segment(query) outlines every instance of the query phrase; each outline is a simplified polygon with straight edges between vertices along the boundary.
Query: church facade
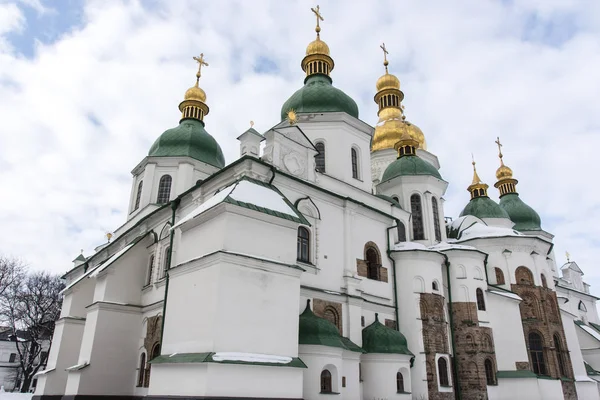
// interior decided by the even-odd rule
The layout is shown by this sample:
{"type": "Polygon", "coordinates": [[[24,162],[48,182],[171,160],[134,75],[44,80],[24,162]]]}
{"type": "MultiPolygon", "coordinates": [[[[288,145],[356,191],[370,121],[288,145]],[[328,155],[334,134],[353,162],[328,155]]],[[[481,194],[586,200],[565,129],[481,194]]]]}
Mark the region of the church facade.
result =
{"type": "Polygon", "coordinates": [[[582,279],[583,272],[573,261],[557,268],[552,234],[543,230],[539,215],[519,197],[513,171],[500,159],[496,176],[500,202],[491,199],[475,168],[470,190],[471,199],[457,219],[444,218],[444,194],[449,184],[441,177],[439,160],[427,147],[424,133],[404,117],[399,79],[390,73],[383,45],[385,73],[375,82],[379,121],[374,128],[359,119],[357,103],[331,83],[334,63],[327,45],[320,37],[320,14],[317,6],[317,39],[309,44],[301,65],[306,74],[304,85],[283,104],[278,124],[262,134],[251,128],[239,136],[240,157],[226,166],[219,144],[204,128],[209,106],[198,79],[205,59],[200,56],[196,84],[185,93],[179,125],[162,133],[134,170],[127,222],[115,231],[114,239],[89,257],[78,256],[67,275],[62,312],[56,327],[46,369],[37,374],[36,399],[116,397],[120,398],[253,399],[322,399],[334,394],[345,400],[402,399],[600,399],[600,326],[594,297],[582,279]]]}

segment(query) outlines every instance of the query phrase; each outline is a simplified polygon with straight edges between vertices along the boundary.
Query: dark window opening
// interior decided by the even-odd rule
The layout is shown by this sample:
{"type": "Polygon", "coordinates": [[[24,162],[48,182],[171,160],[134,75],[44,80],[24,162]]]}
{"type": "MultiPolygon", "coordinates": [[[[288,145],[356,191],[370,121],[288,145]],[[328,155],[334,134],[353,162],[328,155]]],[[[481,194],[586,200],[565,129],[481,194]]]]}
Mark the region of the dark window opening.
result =
{"type": "Polygon", "coordinates": [[[476,297],[478,310],[485,311],[486,309],[484,297],[482,289],[478,288],[476,290],[476,297]]]}
{"type": "Polygon", "coordinates": [[[12,363],[16,362],[16,355],[17,357],[16,353],[11,353],[9,356],[9,362],[12,363]]]}
{"type": "Polygon", "coordinates": [[[329,370],[323,370],[321,374],[321,393],[332,393],[332,376],[329,370]]]}
{"type": "Polygon", "coordinates": [[[542,285],[545,289],[546,288],[548,287],[546,278],[544,274],[541,274],[541,279],[542,285]]]}
{"type": "Polygon", "coordinates": [[[432,288],[434,291],[438,291],[439,290],[438,287],[438,283],[435,281],[433,281],[432,284],[432,288]]]}
{"type": "Polygon", "coordinates": [[[492,361],[490,359],[486,359],[484,363],[485,370],[486,380],[487,385],[494,385],[496,384],[495,379],[495,375],[492,361]]]}
{"type": "Polygon", "coordinates": [[[567,376],[567,372],[565,364],[564,353],[561,345],[561,341],[558,335],[556,333],[554,336],[554,344],[558,362],[559,370],[561,376],[567,376]]]}
{"type": "Polygon", "coordinates": [[[308,263],[310,262],[310,233],[308,229],[302,226],[298,228],[297,251],[297,260],[308,263]]]}
{"type": "Polygon", "coordinates": [[[148,285],[152,282],[152,278],[154,265],[155,258],[154,255],[151,255],[149,261],[147,275],[145,284],[148,285]]]}
{"type": "Polygon", "coordinates": [[[368,248],[366,252],[367,272],[367,279],[379,280],[379,271],[380,267],[379,262],[379,258],[376,250],[372,248],[368,248]]]}
{"type": "Polygon", "coordinates": [[[439,216],[438,203],[436,198],[432,196],[432,209],[434,222],[435,240],[439,242],[440,240],[441,242],[441,232],[439,216]]]}
{"type": "Polygon", "coordinates": [[[144,386],[144,379],[146,366],[146,362],[145,353],[142,353],[140,357],[140,361],[138,373],[138,381],[137,386],[140,387],[144,386]]]}
{"type": "Polygon", "coordinates": [[[135,203],[134,210],[134,211],[138,209],[140,205],[142,191],[143,185],[143,181],[140,181],[138,185],[135,203]]]}
{"type": "Polygon", "coordinates": [[[167,247],[164,252],[164,261],[161,278],[165,277],[168,269],[169,269],[170,265],[170,260],[171,256],[170,247],[167,247]]]}
{"type": "Polygon", "coordinates": [[[413,194],[411,197],[411,210],[412,216],[413,234],[414,240],[423,240],[425,239],[422,210],[421,197],[417,194],[413,194]]]}
{"type": "Polygon", "coordinates": [[[171,189],[172,179],[170,175],[163,175],[159,182],[157,201],[158,204],[163,204],[169,201],[171,189]]]}
{"type": "Polygon", "coordinates": [[[535,332],[531,332],[528,337],[529,341],[529,350],[533,372],[539,375],[547,375],[546,369],[542,338],[539,334],[535,332]]]}
{"type": "Polygon", "coordinates": [[[397,388],[397,392],[399,392],[400,393],[405,391],[404,388],[404,380],[403,376],[401,372],[397,372],[396,379],[397,388]]]}
{"type": "Polygon", "coordinates": [[[503,272],[500,268],[497,267],[495,268],[496,284],[499,284],[497,285],[505,284],[505,280],[503,272]]]}
{"type": "Polygon", "coordinates": [[[356,149],[352,148],[351,151],[352,172],[352,177],[355,179],[359,179],[358,164],[358,157],[356,149]]]}
{"type": "Polygon", "coordinates": [[[407,241],[406,234],[406,230],[405,226],[402,222],[398,222],[397,228],[398,230],[398,242],[405,242],[407,241]]]}
{"type": "Polygon", "coordinates": [[[319,142],[315,144],[316,150],[317,148],[318,153],[315,157],[316,163],[316,170],[322,173],[325,173],[326,169],[325,168],[325,146],[323,142],[319,142]]]}
{"type": "Polygon", "coordinates": [[[448,368],[446,359],[444,357],[440,357],[438,360],[438,369],[440,385],[443,386],[449,386],[448,368]]]}

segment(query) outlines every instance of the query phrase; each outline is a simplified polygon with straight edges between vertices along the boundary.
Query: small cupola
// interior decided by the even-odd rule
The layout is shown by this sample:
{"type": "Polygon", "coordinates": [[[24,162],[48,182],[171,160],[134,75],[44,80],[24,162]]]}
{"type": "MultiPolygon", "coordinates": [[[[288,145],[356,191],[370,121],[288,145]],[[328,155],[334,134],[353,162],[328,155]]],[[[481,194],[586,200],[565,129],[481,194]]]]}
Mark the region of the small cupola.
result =
{"type": "Polygon", "coordinates": [[[471,185],[469,185],[467,189],[471,195],[471,199],[479,197],[488,197],[487,190],[489,186],[481,181],[480,177],[478,175],[476,168],[476,163],[473,158],[472,162],[473,170],[473,179],[471,185]]]}
{"type": "Polygon", "coordinates": [[[388,327],[380,323],[378,318],[378,314],[376,313],[374,322],[362,330],[362,348],[366,353],[395,354],[414,355],[408,348],[407,341],[404,335],[399,331],[388,327]]]}

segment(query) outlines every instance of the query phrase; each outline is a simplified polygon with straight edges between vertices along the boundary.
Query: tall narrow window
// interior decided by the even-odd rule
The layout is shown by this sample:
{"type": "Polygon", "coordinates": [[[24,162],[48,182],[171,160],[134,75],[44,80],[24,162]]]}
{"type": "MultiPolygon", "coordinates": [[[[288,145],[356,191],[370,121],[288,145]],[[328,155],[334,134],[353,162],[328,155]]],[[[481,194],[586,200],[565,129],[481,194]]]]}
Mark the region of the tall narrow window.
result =
{"type": "Polygon", "coordinates": [[[441,233],[439,215],[438,203],[436,198],[432,196],[432,210],[434,222],[435,240],[439,242],[440,240],[441,242],[441,233]]]}
{"type": "Polygon", "coordinates": [[[444,357],[440,357],[438,360],[438,365],[439,381],[441,386],[449,386],[448,368],[446,359],[444,357]]]}
{"type": "Polygon", "coordinates": [[[321,393],[332,393],[332,376],[329,370],[323,370],[321,374],[321,393]]]}
{"type": "Polygon", "coordinates": [[[157,201],[158,204],[163,204],[168,202],[170,197],[172,179],[170,175],[163,175],[160,180],[159,183],[157,201]]]}
{"type": "MultiPolygon", "coordinates": [[[[150,361],[159,356],[160,354],[160,343],[155,343],[152,349],[149,360],[150,361]]],[[[146,369],[146,375],[144,383],[144,387],[149,387],[150,378],[151,370],[151,365],[149,362],[146,369]]]]}
{"type": "Polygon", "coordinates": [[[171,251],[170,247],[167,247],[164,252],[163,263],[163,267],[161,273],[161,278],[165,277],[168,269],[170,265],[171,251]]]}
{"type": "Polygon", "coordinates": [[[414,240],[425,240],[423,221],[421,198],[419,194],[413,194],[411,197],[411,211],[412,215],[413,235],[414,240]]]}
{"type": "Polygon", "coordinates": [[[397,227],[398,231],[398,241],[401,242],[406,242],[406,229],[404,223],[398,221],[397,227]]]}
{"type": "Polygon", "coordinates": [[[146,364],[146,358],[145,353],[142,353],[140,357],[140,361],[138,375],[138,382],[137,386],[141,388],[144,384],[144,380],[146,364]]]}
{"type": "Polygon", "coordinates": [[[355,179],[359,179],[358,160],[358,156],[356,148],[352,148],[351,151],[352,172],[352,177],[355,179]]]}
{"type": "Polygon", "coordinates": [[[545,289],[546,288],[548,287],[546,278],[544,274],[541,274],[541,279],[542,285],[545,289]]]}
{"type": "Polygon", "coordinates": [[[297,260],[308,263],[310,262],[310,233],[308,229],[302,226],[298,228],[297,251],[297,260]]]}
{"type": "Polygon", "coordinates": [[[142,191],[143,185],[143,180],[141,180],[138,185],[135,203],[134,210],[136,210],[139,208],[140,204],[142,191]]]}
{"type": "Polygon", "coordinates": [[[404,380],[403,376],[401,372],[397,372],[396,378],[397,390],[398,393],[401,393],[405,391],[404,388],[404,380]]]}
{"type": "Polygon", "coordinates": [[[500,268],[496,267],[495,268],[496,284],[501,285],[501,284],[505,284],[505,280],[503,272],[500,268]]]}
{"type": "Polygon", "coordinates": [[[368,248],[366,251],[367,273],[367,279],[379,280],[379,258],[376,250],[372,248],[368,248]]]}
{"type": "Polygon", "coordinates": [[[316,163],[316,170],[322,173],[326,173],[325,164],[325,146],[323,142],[319,142],[315,144],[316,150],[317,148],[318,153],[315,157],[316,163]]]}
{"type": "Polygon", "coordinates": [[[546,375],[546,370],[544,354],[542,338],[539,334],[535,332],[531,332],[528,337],[529,345],[529,351],[532,365],[533,369],[533,372],[539,375],[546,375]]]}
{"type": "Polygon", "coordinates": [[[15,353],[11,353],[9,356],[9,363],[13,363],[16,362],[16,358],[17,354],[15,353]]]}
{"type": "Polygon", "coordinates": [[[560,338],[557,333],[554,336],[554,345],[558,363],[560,375],[563,376],[567,376],[563,351],[560,338]]]}
{"type": "Polygon", "coordinates": [[[482,289],[478,288],[476,290],[476,297],[478,310],[485,311],[486,309],[484,297],[482,289]]]}
{"type": "Polygon", "coordinates": [[[484,362],[485,372],[487,385],[494,385],[496,384],[495,379],[495,375],[492,361],[490,359],[486,359],[484,362]]]}
{"type": "Polygon", "coordinates": [[[154,255],[151,255],[149,261],[148,268],[145,285],[149,285],[152,281],[153,270],[154,266],[154,262],[155,258],[154,255]]]}

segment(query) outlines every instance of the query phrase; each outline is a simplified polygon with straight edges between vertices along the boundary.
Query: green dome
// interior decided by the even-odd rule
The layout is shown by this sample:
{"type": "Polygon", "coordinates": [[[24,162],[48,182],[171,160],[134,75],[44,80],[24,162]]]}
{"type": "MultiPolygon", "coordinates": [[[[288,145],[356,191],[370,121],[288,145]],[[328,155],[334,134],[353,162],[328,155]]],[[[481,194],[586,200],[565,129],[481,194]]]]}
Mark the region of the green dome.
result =
{"type": "Polygon", "coordinates": [[[297,113],[336,112],[344,112],[358,119],[358,107],[354,100],[347,95],[342,91],[332,86],[329,76],[317,74],[309,77],[305,80],[304,86],[294,93],[283,105],[281,111],[281,120],[286,119],[288,111],[293,110],[297,113]]]}
{"type": "Polygon", "coordinates": [[[481,219],[486,218],[504,218],[508,219],[510,218],[507,212],[494,201],[485,195],[480,197],[476,197],[470,200],[461,213],[459,217],[470,215],[481,219]]]}
{"type": "Polygon", "coordinates": [[[541,230],[541,220],[539,214],[532,208],[523,202],[517,193],[510,193],[500,197],[500,205],[508,214],[510,218],[515,224],[512,228],[518,231],[541,230]]]}
{"type": "Polygon", "coordinates": [[[380,182],[387,181],[399,176],[416,175],[431,175],[441,180],[442,178],[438,170],[433,165],[426,161],[415,155],[406,155],[397,159],[388,166],[384,172],[380,182]]]}
{"type": "Polygon", "coordinates": [[[327,320],[319,317],[314,314],[310,307],[310,300],[308,300],[306,308],[299,318],[299,344],[312,345],[322,345],[332,347],[338,347],[344,349],[348,348],[344,344],[337,328],[334,324],[327,320]]]}
{"type": "Polygon", "coordinates": [[[183,119],[177,127],[165,131],[153,144],[148,154],[150,156],[169,157],[187,156],[214,166],[220,168],[225,167],[225,160],[221,148],[214,138],[204,130],[204,125],[201,121],[194,119],[183,119]]]}
{"type": "Polygon", "coordinates": [[[413,355],[409,350],[407,346],[407,341],[403,334],[380,323],[378,319],[378,314],[376,314],[376,319],[372,324],[362,330],[362,340],[363,344],[362,348],[368,353],[385,353],[413,355]]]}

